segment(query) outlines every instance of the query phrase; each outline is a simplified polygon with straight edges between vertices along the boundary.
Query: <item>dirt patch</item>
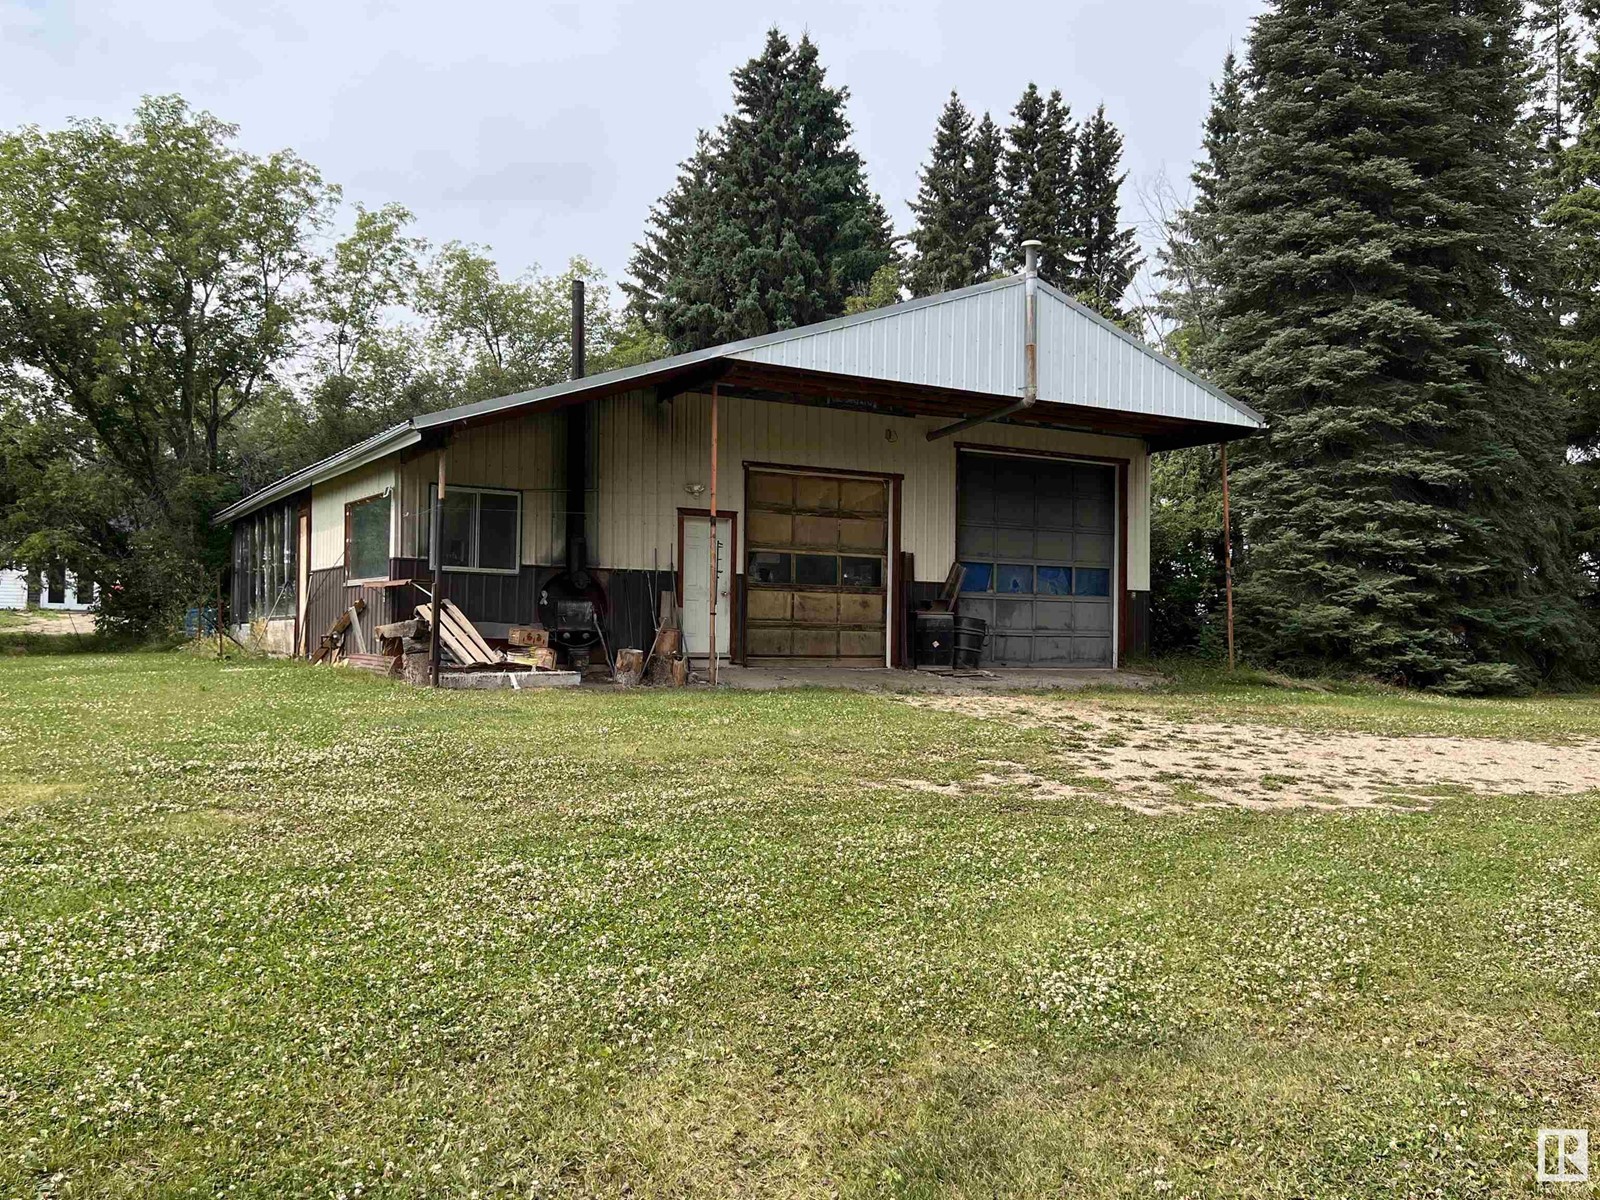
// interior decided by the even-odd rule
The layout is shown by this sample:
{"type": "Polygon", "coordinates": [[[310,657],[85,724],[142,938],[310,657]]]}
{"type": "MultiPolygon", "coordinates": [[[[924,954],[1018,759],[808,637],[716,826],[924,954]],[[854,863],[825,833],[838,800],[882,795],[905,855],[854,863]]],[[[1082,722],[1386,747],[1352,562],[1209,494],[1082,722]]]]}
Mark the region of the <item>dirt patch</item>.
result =
{"type": "Polygon", "coordinates": [[[1112,712],[1070,702],[1002,696],[929,696],[903,696],[903,703],[1026,727],[1051,729],[1060,735],[1060,776],[1046,777],[1013,763],[995,761],[984,775],[962,784],[939,785],[896,779],[898,785],[939,792],[1024,788],[1044,800],[1086,796],[1152,814],[1218,806],[1273,810],[1288,807],[1417,809],[1450,792],[1493,794],[1566,794],[1600,788],[1600,742],[1588,741],[1557,748],[1535,742],[1449,737],[1392,737],[1348,732],[1312,732],[1266,725],[1175,722],[1145,713],[1112,712]]]}
{"type": "Polygon", "coordinates": [[[95,614],[88,612],[57,610],[29,610],[11,614],[13,618],[0,625],[0,632],[61,635],[74,634],[86,636],[93,634],[96,628],[95,614]]]}

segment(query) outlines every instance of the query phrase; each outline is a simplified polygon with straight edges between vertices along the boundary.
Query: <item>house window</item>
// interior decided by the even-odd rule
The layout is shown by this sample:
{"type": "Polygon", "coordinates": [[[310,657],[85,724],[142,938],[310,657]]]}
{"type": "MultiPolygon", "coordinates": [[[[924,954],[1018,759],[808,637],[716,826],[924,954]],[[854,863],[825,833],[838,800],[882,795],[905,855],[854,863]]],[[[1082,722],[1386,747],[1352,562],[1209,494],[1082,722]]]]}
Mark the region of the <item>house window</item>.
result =
{"type": "Polygon", "coordinates": [[[388,575],[389,565],[391,497],[384,494],[346,504],[346,570],[348,580],[386,579],[388,575]]]}
{"type": "MultiPolygon", "coordinates": [[[[519,570],[521,539],[521,492],[514,491],[447,486],[441,518],[442,565],[448,569],[513,574],[519,570]]],[[[437,485],[430,485],[430,505],[437,502],[437,485]]],[[[431,541],[431,523],[425,541],[431,541]]],[[[430,544],[426,551],[431,562],[432,552],[430,544]]]]}

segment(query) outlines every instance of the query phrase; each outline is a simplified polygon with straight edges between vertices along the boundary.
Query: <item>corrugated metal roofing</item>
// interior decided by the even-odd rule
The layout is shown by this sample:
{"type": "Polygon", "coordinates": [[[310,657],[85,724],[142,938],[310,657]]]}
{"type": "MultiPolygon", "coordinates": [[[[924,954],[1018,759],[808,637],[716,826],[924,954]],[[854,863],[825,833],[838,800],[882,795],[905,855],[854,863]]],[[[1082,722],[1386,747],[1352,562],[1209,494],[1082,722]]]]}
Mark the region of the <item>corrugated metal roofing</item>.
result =
{"type": "MultiPolygon", "coordinates": [[[[720,360],[741,361],[1016,398],[1023,392],[1024,278],[1019,275],[824,322],[766,335],[420,416],[288,477],[218,513],[216,523],[236,519],[278,497],[420,440],[420,431],[581,393],[645,386],[720,360]]],[[[1263,417],[1041,280],[1038,285],[1039,404],[1059,403],[1237,427],[1244,433],[1265,427],[1263,417]]]]}

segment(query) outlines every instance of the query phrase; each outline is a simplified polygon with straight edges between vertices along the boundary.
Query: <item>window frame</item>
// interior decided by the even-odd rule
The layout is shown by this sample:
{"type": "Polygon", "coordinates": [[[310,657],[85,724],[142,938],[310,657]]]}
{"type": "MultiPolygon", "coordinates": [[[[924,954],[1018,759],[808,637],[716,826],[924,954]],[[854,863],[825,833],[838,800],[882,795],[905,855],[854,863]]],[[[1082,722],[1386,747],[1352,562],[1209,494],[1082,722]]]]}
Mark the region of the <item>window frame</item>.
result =
{"type": "MultiPolygon", "coordinates": [[[[455,573],[470,573],[509,576],[518,575],[522,568],[522,559],[525,503],[522,491],[518,489],[447,484],[445,495],[462,494],[473,496],[469,541],[473,566],[444,565],[441,558],[439,569],[455,573]],[[514,561],[511,567],[485,567],[477,564],[481,556],[480,520],[481,502],[475,498],[484,495],[513,496],[516,506],[516,528],[514,540],[514,561]]],[[[423,530],[423,560],[431,564],[435,553],[432,544],[432,511],[438,500],[438,484],[431,481],[428,486],[428,505],[423,530]]]]}
{"type": "Polygon", "coordinates": [[[345,546],[344,563],[346,570],[346,585],[381,582],[388,582],[390,577],[390,561],[393,557],[393,503],[392,490],[387,490],[346,502],[344,507],[345,523],[345,546]],[[353,575],[352,551],[354,543],[354,513],[357,508],[379,502],[384,501],[389,507],[387,526],[387,541],[382,575],[353,575]]]}

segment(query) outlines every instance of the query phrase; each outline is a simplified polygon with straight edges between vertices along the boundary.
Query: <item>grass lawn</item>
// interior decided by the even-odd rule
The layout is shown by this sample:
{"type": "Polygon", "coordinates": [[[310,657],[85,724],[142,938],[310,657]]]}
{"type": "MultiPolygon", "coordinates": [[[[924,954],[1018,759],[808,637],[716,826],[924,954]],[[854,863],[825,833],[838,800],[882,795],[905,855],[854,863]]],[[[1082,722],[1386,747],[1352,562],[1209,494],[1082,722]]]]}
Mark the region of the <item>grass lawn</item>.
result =
{"type": "MultiPolygon", "coordinates": [[[[336,670],[172,652],[0,656],[0,1195],[304,1195],[1473,1196],[1554,1194],[1533,1184],[1535,1129],[1600,1126],[1600,812],[1596,794],[1530,797],[1445,793],[1427,811],[1204,810],[1151,818],[1082,795],[1045,799],[1021,785],[962,791],[999,759],[1041,776],[1059,768],[1060,731],[914,707],[893,696],[840,692],[435,694],[336,670]]],[[[1074,698],[1100,714],[1327,730],[1535,739],[1555,757],[1600,734],[1600,701],[1577,699],[1472,702],[1189,681],[1160,692],[1074,698]]]]}

